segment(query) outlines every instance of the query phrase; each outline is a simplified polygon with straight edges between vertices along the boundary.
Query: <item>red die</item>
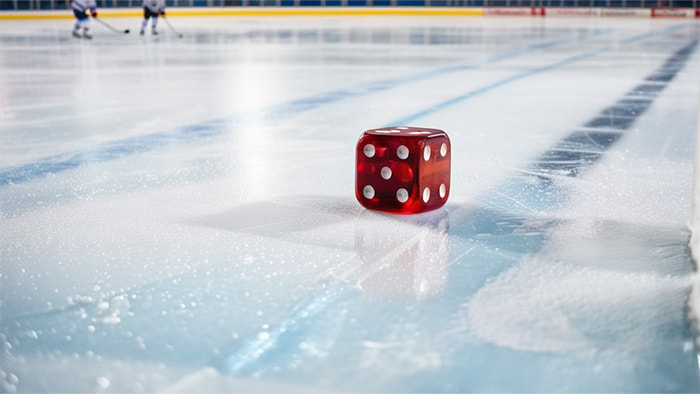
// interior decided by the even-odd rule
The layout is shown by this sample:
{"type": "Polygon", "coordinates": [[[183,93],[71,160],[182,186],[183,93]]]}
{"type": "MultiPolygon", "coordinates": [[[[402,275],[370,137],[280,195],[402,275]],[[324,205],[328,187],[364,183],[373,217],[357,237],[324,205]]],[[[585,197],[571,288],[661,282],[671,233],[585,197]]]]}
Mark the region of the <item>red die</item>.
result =
{"type": "Polygon", "coordinates": [[[429,211],[443,206],[449,196],[450,184],[450,165],[451,149],[449,137],[443,130],[401,126],[376,129],[365,131],[359,140],[356,149],[356,182],[355,193],[360,204],[369,209],[378,210],[394,213],[407,214],[429,211]]]}

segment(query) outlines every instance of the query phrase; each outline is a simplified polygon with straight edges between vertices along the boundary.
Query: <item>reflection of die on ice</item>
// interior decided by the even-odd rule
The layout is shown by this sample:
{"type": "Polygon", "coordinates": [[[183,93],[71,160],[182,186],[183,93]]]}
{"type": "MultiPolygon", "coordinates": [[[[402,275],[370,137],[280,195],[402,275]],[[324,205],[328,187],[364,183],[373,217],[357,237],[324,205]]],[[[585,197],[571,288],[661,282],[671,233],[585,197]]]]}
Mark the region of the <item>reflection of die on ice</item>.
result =
{"type": "Polygon", "coordinates": [[[386,217],[388,215],[365,210],[356,223],[355,232],[355,249],[361,262],[355,280],[360,288],[367,294],[378,297],[402,300],[418,300],[428,298],[444,290],[448,278],[449,240],[449,218],[448,213],[445,209],[416,215],[386,217]]]}
{"type": "Polygon", "coordinates": [[[443,206],[448,199],[450,188],[450,175],[451,149],[449,137],[443,130],[424,128],[399,126],[364,131],[356,146],[356,180],[355,193],[358,200],[365,208],[400,214],[408,214],[429,211],[443,206]]]}

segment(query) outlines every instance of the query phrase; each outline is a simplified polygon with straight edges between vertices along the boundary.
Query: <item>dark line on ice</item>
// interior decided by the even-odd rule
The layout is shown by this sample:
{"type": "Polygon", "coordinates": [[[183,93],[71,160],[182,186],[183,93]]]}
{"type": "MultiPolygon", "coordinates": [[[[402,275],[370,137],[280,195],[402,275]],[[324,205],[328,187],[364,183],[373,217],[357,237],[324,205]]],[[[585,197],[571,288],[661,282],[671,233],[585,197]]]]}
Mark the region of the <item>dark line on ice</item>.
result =
{"type": "Polygon", "coordinates": [[[590,167],[603,155],[606,150],[622,137],[625,131],[629,129],[637,118],[642,115],[685,65],[688,59],[695,49],[698,43],[697,39],[681,49],[672,56],[658,69],[641,83],[629,91],[620,99],[609,107],[602,110],[600,114],[560,141],[534,161],[529,169],[537,173],[541,176],[562,175],[574,177],[590,167]],[[661,79],[665,83],[656,83],[661,79]],[[640,95],[645,98],[639,100],[640,95]]]}

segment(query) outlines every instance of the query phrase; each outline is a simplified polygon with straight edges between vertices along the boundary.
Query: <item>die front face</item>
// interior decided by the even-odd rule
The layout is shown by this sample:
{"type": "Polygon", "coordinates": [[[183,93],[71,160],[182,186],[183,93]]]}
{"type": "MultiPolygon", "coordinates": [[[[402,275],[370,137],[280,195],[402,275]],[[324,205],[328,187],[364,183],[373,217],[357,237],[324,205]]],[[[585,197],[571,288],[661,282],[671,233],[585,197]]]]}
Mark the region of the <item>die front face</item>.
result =
{"type": "Polygon", "coordinates": [[[449,196],[450,184],[450,161],[451,149],[449,137],[443,130],[409,127],[392,127],[365,131],[359,140],[356,149],[356,196],[361,205],[369,209],[402,214],[418,213],[435,209],[443,206],[449,196]]]}

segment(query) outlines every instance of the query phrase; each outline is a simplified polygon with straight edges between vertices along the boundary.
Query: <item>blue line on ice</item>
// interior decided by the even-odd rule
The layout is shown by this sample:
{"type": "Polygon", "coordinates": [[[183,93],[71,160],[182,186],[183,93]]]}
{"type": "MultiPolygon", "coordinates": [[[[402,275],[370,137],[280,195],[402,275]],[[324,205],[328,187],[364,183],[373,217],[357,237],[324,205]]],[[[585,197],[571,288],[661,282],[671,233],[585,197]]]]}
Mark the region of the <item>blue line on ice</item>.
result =
{"type": "MultiPolygon", "coordinates": [[[[411,83],[458,71],[479,67],[552,47],[579,42],[605,34],[611,33],[613,29],[605,29],[588,34],[537,44],[496,56],[481,62],[473,63],[461,63],[436,68],[396,78],[378,81],[364,85],[325,93],[273,106],[249,113],[239,114],[227,118],[215,119],[197,124],[188,125],[165,131],[101,144],[94,147],[40,159],[32,163],[0,169],[0,185],[20,183],[87,165],[111,160],[156,149],[175,144],[181,144],[221,134],[230,129],[227,125],[245,123],[247,119],[274,119],[288,116],[353,97],[357,97],[387,90],[411,83]]],[[[502,85],[512,81],[506,80],[496,86],[502,85]]],[[[664,32],[669,29],[665,29],[656,34],[664,32]]],[[[672,29],[683,27],[679,25],[672,29]]]]}

